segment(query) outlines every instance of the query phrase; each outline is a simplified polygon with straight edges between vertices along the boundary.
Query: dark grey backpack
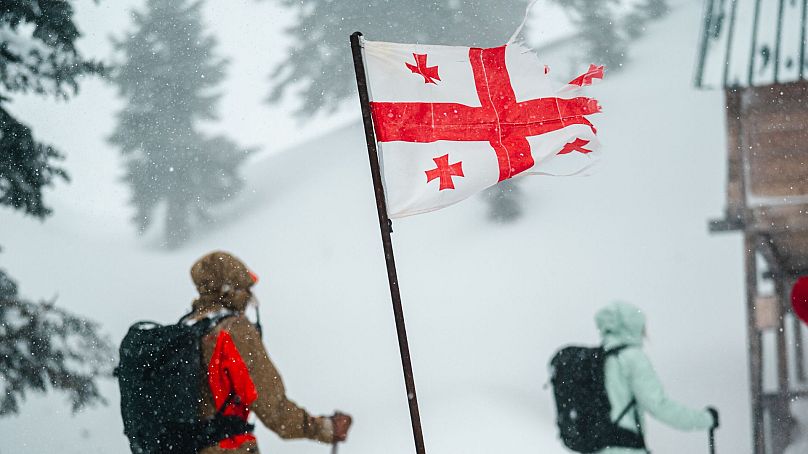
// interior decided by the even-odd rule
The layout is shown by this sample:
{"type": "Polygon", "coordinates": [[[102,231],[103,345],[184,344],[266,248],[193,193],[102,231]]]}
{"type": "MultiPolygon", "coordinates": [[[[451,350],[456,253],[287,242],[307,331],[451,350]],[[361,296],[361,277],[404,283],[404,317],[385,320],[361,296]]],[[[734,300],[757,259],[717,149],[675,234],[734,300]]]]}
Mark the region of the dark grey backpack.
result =
{"type": "Polygon", "coordinates": [[[196,454],[201,450],[233,435],[250,432],[254,427],[237,417],[225,416],[221,413],[233,399],[232,394],[212,419],[202,419],[199,414],[201,398],[200,391],[205,379],[201,347],[201,337],[229,314],[218,317],[203,319],[191,325],[183,323],[184,317],[176,324],[163,326],[153,322],[138,322],[130,327],[120,346],[120,362],[114,373],[119,382],[121,397],[121,412],[124,424],[124,432],[129,439],[132,454],[196,454]]]}
{"type": "Polygon", "coordinates": [[[588,347],[570,346],[562,349],[556,353],[550,361],[551,377],[557,412],[557,423],[562,441],[571,450],[581,453],[595,453],[607,447],[620,447],[646,449],[642,429],[638,426],[638,433],[619,426],[619,421],[633,408],[638,422],[635,399],[622,411],[616,422],[611,420],[611,407],[605,387],[604,364],[609,356],[618,354],[626,347],[618,347],[607,351],[600,347],[588,347]]]}

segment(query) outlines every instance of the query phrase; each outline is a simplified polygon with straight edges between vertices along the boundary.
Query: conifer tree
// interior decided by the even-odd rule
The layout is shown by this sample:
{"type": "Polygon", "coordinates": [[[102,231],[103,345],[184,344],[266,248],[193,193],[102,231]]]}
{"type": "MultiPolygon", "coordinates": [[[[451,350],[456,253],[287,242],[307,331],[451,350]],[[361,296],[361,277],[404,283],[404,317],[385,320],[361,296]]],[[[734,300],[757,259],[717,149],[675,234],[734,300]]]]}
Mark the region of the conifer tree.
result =
{"type": "Polygon", "coordinates": [[[114,356],[112,347],[107,339],[99,334],[99,326],[95,323],[55,306],[53,301],[33,302],[19,296],[16,283],[0,268],[0,417],[18,413],[21,402],[29,391],[45,393],[52,389],[67,393],[74,412],[88,405],[105,402],[99,391],[96,381],[97,377],[109,374],[114,356]]]}
{"type": "Polygon", "coordinates": [[[135,212],[134,221],[142,233],[159,213],[165,216],[164,234],[166,246],[175,247],[187,240],[194,225],[209,220],[210,208],[227,200],[241,189],[242,183],[237,170],[249,153],[224,136],[207,136],[199,123],[216,119],[215,110],[219,95],[216,88],[224,77],[225,60],[214,55],[215,39],[203,31],[201,1],[178,0],[174,1],[148,0],[144,11],[133,13],[134,29],[114,44],[123,58],[111,77],[128,104],[118,113],[118,124],[109,141],[120,148],[126,162],[126,182],[130,185],[135,212]]]}
{"type": "MultiPolygon", "coordinates": [[[[65,99],[76,93],[80,76],[103,72],[102,64],[84,59],[74,46],[80,34],[73,20],[73,9],[67,0],[13,0],[0,3],[0,206],[20,211],[35,218],[44,219],[52,212],[43,202],[43,189],[58,179],[67,180],[67,173],[57,164],[62,155],[53,147],[36,141],[30,128],[13,117],[5,107],[15,93],[31,93],[65,99]]],[[[74,410],[103,401],[95,382],[98,376],[109,372],[112,350],[108,341],[99,335],[97,325],[57,307],[51,302],[31,302],[18,295],[17,283],[0,268],[0,416],[18,413],[20,402],[28,391],[45,392],[49,390],[59,390],[68,393],[74,410]]]]}
{"type": "Polygon", "coordinates": [[[63,156],[51,146],[35,141],[30,129],[18,121],[5,110],[0,102],[0,205],[8,206],[38,218],[44,218],[52,211],[44,205],[42,192],[45,187],[52,185],[57,178],[68,180],[67,174],[57,163],[63,156]]]}

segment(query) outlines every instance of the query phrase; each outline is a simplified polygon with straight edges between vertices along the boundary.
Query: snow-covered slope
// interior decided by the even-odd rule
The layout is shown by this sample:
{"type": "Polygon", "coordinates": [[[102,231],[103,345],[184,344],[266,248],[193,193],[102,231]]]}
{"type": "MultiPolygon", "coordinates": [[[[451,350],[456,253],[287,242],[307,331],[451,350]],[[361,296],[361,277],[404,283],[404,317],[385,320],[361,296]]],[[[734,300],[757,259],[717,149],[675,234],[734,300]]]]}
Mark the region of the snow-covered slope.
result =
{"type": "MultiPolygon", "coordinates": [[[[524,178],[525,216],[516,224],[501,226],[487,222],[482,201],[473,199],[445,210],[396,222],[394,240],[427,447],[430,453],[565,453],[556,439],[552,398],[546,383],[546,362],[556,348],[569,342],[596,343],[593,315],[598,307],[618,297],[644,307],[650,318],[648,350],[673,397],[698,407],[710,403],[722,409],[723,423],[718,442],[721,452],[749,452],[747,388],[740,239],[737,235],[708,236],[705,222],[723,210],[724,154],[721,95],[691,89],[691,73],[700,15],[699,2],[689,2],[677,8],[632,49],[632,64],[596,88],[605,113],[596,119],[604,146],[604,164],[592,178],[524,178]]],[[[27,296],[58,295],[60,303],[100,320],[116,342],[136,319],[175,320],[187,307],[194,295],[187,270],[197,257],[214,248],[232,250],[262,276],[257,290],[266,327],[265,342],[285,378],[290,395],[314,412],[328,413],[337,408],[353,413],[357,424],[341,453],[412,453],[412,441],[361,126],[357,123],[284,152],[254,162],[247,171],[249,191],[226,210],[228,219],[181,250],[166,254],[131,236],[122,206],[126,196],[112,171],[115,157],[78,158],[74,184],[58,188],[51,199],[57,214],[45,223],[2,213],[2,266],[12,271],[27,296]]],[[[21,416],[0,423],[0,453],[126,453],[117,406],[116,385],[104,385],[111,405],[71,416],[58,397],[30,398],[21,416]]],[[[706,452],[706,434],[683,434],[651,422],[647,435],[655,454],[706,452]]],[[[261,428],[262,452],[321,453],[328,448],[309,442],[283,442],[261,428]]],[[[90,150],[103,150],[102,137],[81,139],[90,150]]],[[[569,64],[562,55],[549,56],[551,66],[569,64]]]]}

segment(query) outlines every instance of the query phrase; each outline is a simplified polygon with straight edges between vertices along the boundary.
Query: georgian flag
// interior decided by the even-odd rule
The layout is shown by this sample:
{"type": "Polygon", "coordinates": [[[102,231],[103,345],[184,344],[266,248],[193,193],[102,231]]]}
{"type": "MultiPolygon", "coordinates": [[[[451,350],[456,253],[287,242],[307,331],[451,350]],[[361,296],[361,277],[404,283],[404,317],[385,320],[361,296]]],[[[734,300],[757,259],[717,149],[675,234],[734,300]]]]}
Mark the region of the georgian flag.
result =
{"type": "Polygon", "coordinates": [[[594,163],[599,145],[595,129],[586,117],[600,111],[597,101],[580,95],[582,88],[603,77],[603,67],[591,65],[588,71],[560,88],[550,81],[547,67],[539,62],[534,53],[516,44],[487,49],[448,46],[400,44],[362,40],[375,132],[379,147],[389,218],[398,218],[436,210],[458,202],[501,181],[519,174],[572,175],[581,173],[594,163]]]}

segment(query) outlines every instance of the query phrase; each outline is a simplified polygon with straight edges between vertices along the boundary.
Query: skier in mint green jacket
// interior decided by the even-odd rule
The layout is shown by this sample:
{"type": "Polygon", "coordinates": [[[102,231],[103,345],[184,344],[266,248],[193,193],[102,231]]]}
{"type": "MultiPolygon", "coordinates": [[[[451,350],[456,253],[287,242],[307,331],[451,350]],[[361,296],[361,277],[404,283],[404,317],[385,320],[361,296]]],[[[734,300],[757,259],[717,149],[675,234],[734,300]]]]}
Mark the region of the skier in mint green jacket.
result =
{"type": "MultiPolygon", "coordinates": [[[[646,411],[659,421],[681,430],[705,430],[718,427],[718,412],[712,408],[701,410],[691,409],[669,399],[666,395],[653,367],[648,358],[641,349],[645,332],[645,316],[637,307],[623,302],[614,302],[599,311],[596,315],[596,324],[601,334],[604,348],[608,350],[622,346],[628,346],[618,353],[607,358],[604,367],[606,388],[611,407],[611,419],[616,421],[623,410],[635,399],[637,412],[629,411],[621,420],[619,425],[637,433],[638,427],[643,427],[643,415],[646,411]]],[[[617,447],[610,447],[603,450],[598,454],[643,454],[643,450],[617,447]]]]}

